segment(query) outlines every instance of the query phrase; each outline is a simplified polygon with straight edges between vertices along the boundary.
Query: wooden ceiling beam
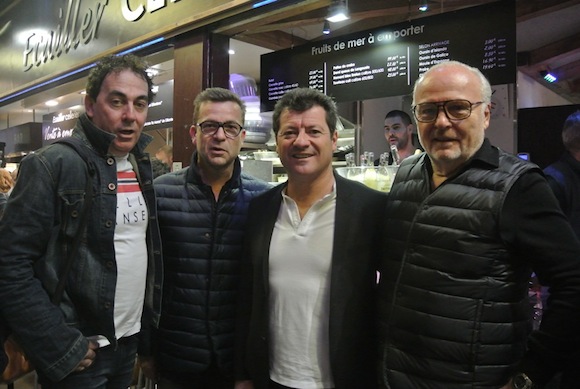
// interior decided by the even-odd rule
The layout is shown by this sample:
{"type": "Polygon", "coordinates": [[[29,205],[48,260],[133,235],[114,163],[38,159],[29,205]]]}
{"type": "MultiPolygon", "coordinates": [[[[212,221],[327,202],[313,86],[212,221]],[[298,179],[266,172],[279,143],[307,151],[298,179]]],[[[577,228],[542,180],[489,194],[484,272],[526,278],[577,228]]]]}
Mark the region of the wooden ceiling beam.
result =
{"type": "Polygon", "coordinates": [[[580,0],[569,0],[565,1],[559,0],[519,0],[516,9],[516,22],[522,22],[537,17],[541,16],[580,4],[580,0]]]}
{"type": "Polygon", "coordinates": [[[573,35],[549,44],[529,52],[529,65],[543,64],[545,63],[554,62],[564,56],[578,54],[580,55],[580,47],[578,43],[580,40],[580,33],[578,33],[573,35]]]}
{"type": "Polygon", "coordinates": [[[262,26],[277,22],[281,20],[304,14],[305,13],[322,8],[326,8],[330,4],[331,0],[306,0],[298,4],[281,9],[278,9],[268,13],[257,15],[251,18],[242,19],[237,22],[231,22],[226,25],[218,27],[215,31],[217,33],[226,35],[232,37],[242,33],[252,33],[253,29],[257,29],[262,26]]]}
{"type": "Polygon", "coordinates": [[[240,34],[235,37],[238,40],[251,44],[266,48],[275,51],[292,47],[301,45],[307,43],[308,41],[300,37],[279,31],[274,31],[267,34],[240,34]]]}
{"type": "Polygon", "coordinates": [[[572,80],[576,81],[576,80],[580,81],[580,61],[576,60],[565,65],[557,67],[551,67],[550,69],[558,78],[563,79],[572,80]]]}

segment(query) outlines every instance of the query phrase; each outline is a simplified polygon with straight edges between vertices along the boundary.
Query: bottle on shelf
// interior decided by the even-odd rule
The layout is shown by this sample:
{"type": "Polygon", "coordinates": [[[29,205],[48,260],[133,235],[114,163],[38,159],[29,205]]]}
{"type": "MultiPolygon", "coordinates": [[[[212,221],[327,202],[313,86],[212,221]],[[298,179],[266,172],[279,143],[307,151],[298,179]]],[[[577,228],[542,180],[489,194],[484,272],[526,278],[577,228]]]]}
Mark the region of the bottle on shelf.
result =
{"type": "Polygon", "coordinates": [[[395,165],[399,165],[401,161],[400,155],[399,155],[397,146],[396,145],[392,145],[390,146],[391,152],[391,154],[394,166],[395,165]]]}
{"type": "Polygon", "coordinates": [[[363,174],[363,183],[368,186],[374,189],[377,189],[377,172],[374,166],[374,152],[369,151],[365,151],[361,157],[361,166],[365,167],[363,174]],[[364,159],[364,164],[362,163],[364,159]]]}
{"type": "Polygon", "coordinates": [[[377,189],[381,191],[387,192],[390,190],[392,183],[392,178],[388,167],[389,153],[385,152],[379,155],[379,165],[377,171],[377,189]]]}

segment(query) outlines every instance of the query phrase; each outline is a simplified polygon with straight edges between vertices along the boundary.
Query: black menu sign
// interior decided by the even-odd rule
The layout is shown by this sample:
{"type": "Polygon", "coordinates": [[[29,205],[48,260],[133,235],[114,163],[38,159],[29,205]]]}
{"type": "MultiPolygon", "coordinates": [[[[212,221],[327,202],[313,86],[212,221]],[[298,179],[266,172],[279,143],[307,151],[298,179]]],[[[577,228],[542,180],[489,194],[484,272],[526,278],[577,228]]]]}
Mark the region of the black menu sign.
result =
{"type": "Polygon", "coordinates": [[[316,89],[332,97],[338,102],[351,101],[409,94],[416,79],[434,64],[444,61],[455,60],[463,62],[480,69],[493,85],[515,83],[516,77],[516,40],[515,1],[501,1],[489,4],[352,34],[262,55],[261,60],[261,111],[272,111],[275,103],[286,91],[298,87],[308,87],[316,89]]]}

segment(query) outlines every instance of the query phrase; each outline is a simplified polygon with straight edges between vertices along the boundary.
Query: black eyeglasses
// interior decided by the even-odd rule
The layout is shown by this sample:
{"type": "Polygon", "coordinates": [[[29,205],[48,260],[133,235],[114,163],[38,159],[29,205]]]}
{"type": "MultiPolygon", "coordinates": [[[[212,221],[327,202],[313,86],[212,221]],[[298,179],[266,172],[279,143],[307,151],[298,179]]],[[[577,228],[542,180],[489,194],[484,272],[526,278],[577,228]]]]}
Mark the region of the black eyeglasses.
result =
{"type": "Polygon", "coordinates": [[[439,113],[440,108],[443,108],[446,115],[449,120],[462,120],[468,118],[471,114],[473,108],[485,102],[482,101],[473,103],[467,100],[460,99],[458,100],[450,100],[442,102],[430,102],[418,104],[412,107],[415,118],[420,122],[427,123],[435,121],[439,113]]]}
{"type": "Polygon", "coordinates": [[[233,121],[223,122],[212,121],[208,120],[197,124],[200,128],[203,135],[214,135],[218,131],[220,127],[223,128],[224,132],[227,137],[232,139],[237,137],[240,133],[242,129],[241,125],[233,121]]]}

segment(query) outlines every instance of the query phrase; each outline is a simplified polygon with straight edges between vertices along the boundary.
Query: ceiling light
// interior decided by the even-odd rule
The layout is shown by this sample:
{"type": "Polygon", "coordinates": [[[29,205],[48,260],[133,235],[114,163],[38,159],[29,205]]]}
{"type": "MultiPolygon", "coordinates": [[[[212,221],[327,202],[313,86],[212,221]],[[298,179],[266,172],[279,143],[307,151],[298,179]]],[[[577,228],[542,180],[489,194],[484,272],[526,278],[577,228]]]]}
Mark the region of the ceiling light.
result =
{"type": "Polygon", "coordinates": [[[420,0],[419,7],[418,6],[419,11],[424,12],[428,11],[429,10],[428,1],[426,0],[420,0]]]}
{"type": "Polygon", "coordinates": [[[261,7],[272,3],[274,3],[278,0],[262,0],[264,1],[260,1],[254,4],[252,7],[255,8],[261,7]]]}
{"type": "Polygon", "coordinates": [[[58,105],[58,101],[54,100],[50,100],[45,102],[45,105],[49,107],[53,107],[58,105]]]}
{"type": "Polygon", "coordinates": [[[328,20],[325,20],[324,23],[322,33],[326,35],[330,34],[331,30],[330,29],[330,25],[328,20]]]}
{"type": "Polygon", "coordinates": [[[231,49],[229,49],[228,52],[229,55],[234,55],[235,54],[235,50],[231,49]]]}
{"type": "Polygon", "coordinates": [[[334,0],[329,7],[329,12],[326,18],[329,22],[337,22],[344,21],[349,19],[348,10],[348,5],[347,0],[334,0]]]}
{"type": "Polygon", "coordinates": [[[540,72],[540,74],[544,80],[550,83],[553,83],[557,81],[557,77],[553,75],[553,74],[546,70],[544,70],[540,72]]]}
{"type": "Polygon", "coordinates": [[[147,69],[147,73],[150,78],[154,78],[155,77],[160,73],[158,69],[151,67],[147,69]]]}

